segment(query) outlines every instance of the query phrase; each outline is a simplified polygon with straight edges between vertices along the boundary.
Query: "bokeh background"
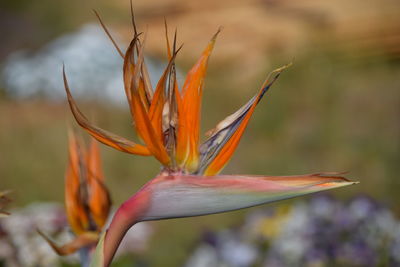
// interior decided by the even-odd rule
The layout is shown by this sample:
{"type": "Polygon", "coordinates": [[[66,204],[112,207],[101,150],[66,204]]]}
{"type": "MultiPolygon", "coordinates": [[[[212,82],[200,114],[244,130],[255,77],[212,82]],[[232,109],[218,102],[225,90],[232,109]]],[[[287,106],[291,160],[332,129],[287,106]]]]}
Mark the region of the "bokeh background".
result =
{"type": "MultiPolygon", "coordinates": [[[[202,117],[203,133],[240,106],[256,92],[268,73],[275,68],[291,62],[295,63],[279,79],[258,107],[235,155],[223,173],[240,173],[286,175],[330,171],[346,171],[351,179],[361,181],[358,185],[332,192],[338,207],[360,195],[377,205],[383,205],[395,223],[400,214],[400,181],[398,175],[400,171],[400,2],[396,0],[338,0],[324,1],[302,0],[222,0],[218,1],[134,0],[136,21],[141,30],[148,30],[147,59],[154,82],[166,63],[166,54],[164,34],[164,17],[168,22],[170,33],[178,29],[178,43],[185,43],[177,59],[180,82],[218,27],[224,26],[210,61],[205,87],[202,117]]],[[[63,180],[67,157],[67,127],[77,128],[66,102],[62,84],[61,67],[64,61],[72,90],[84,112],[100,126],[126,137],[135,138],[122,86],[122,61],[101,29],[92,11],[96,8],[122,48],[126,47],[132,35],[128,0],[54,1],[2,0],[0,7],[0,178],[0,190],[11,189],[13,202],[10,209],[21,209],[35,202],[63,202],[63,180]]],[[[119,260],[118,266],[165,266],[203,266],[189,260],[206,233],[218,234],[243,224],[251,214],[264,208],[256,208],[224,214],[151,223],[153,233],[147,248],[119,260]]],[[[119,205],[160,170],[155,159],[132,156],[101,146],[106,179],[115,205],[119,205]]],[[[296,210],[299,204],[312,205],[313,201],[306,197],[267,206],[279,215],[279,210],[296,210]]],[[[257,260],[248,265],[224,264],[211,266],[279,266],[257,260]]],[[[279,221],[267,227],[281,229],[279,221]]],[[[367,223],[376,215],[365,214],[367,223]]],[[[393,262],[384,260],[381,266],[390,266],[393,262]]],[[[393,227],[400,233],[400,223],[393,227]]],[[[390,250],[385,248],[382,255],[390,250]]]]}

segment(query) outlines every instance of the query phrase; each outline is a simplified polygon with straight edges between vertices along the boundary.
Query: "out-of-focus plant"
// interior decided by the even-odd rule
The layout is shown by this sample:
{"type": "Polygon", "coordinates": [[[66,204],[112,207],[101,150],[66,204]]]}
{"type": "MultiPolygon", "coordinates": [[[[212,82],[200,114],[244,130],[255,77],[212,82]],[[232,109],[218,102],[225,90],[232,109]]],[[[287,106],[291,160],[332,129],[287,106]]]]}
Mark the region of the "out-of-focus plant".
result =
{"type": "MultiPolygon", "coordinates": [[[[6,218],[0,219],[0,266],[4,266],[17,267],[21,266],[32,267],[36,266],[51,267],[55,267],[60,266],[60,259],[37,233],[35,229],[39,226],[45,232],[57,237],[58,241],[66,242],[71,239],[69,233],[63,230],[66,225],[66,221],[65,214],[62,207],[58,204],[52,203],[33,203],[26,207],[10,210],[11,215],[6,218]]],[[[70,256],[63,259],[64,263],[74,263],[78,260],[72,256],[70,256]]]]}
{"type": "Polygon", "coordinates": [[[136,130],[144,144],[139,144],[104,130],[92,124],[78,108],[71,94],[67,80],[65,70],[63,70],[64,83],[71,110],[78,124],[99,141],[120,151],[132,154],[147,156],[152,155],[164,166],[161,173],[149,182],[128,200],[120,206],[113,218],[110,226],[101,239],[92,266],[109,266],[122,239],[129,228],[137,222],[144,221],[212,214],[244,208],[315,192],[355,184],[335,173],[324,173],[290,176],[217,175],[230,159],[242,136],[258,103],[287,66],[274,70],[262,85],[258,93],[236,112],[221,121],[215,128],[208,132],[208,139],[201,144],[199,135],[201,100],[208,61],[214,46],[219,30],[212,38],[196,63],[189,72],[182,89],[178,89],[174,62],[177,54],[181,48],[176,46],[176,34],[171,49],[166,26],[166,40],[169,62],[154,90],[150,82],[146,65],[144,61],[145,34],[138,33],[133,19],[134,37],[124,54],[102,24],[124,61],[123,67],[125,91],[136,130]]]}
{"type": "Polygon", "coordinates": [[[0,218],[9,216],[9,214],[5,209],[8,204],[12,201],[11,200],[8,196],[10,192],[11,191],[1,191],[0,194],[0,218]]]}
{"type": "Polygon", "coordinates": [[[292,206],[286,205],[275,208],[261,209],[247,214],[243,224],[217,232],[205,232],[201,240],[187,260],[185,266],[190,267],[215,266],[247,267],[254,266],[380,266],[400,266],[400,222],[390,210],[368,197],[359,196],[347,202],[339,201],[328,195],[320,195],[306,202],[297,202],[292,206]]]}
{"type": "MultiPolygon", "coordinates": [[[[58,203],[40,202],[38,203],[33,203],[25,207],[16,208],[9,210],[11,215],[6,218],[0,218],[0,266],[15,267],[49,267],[76,266],[80,261],[78,252],[67,256],[59,257],[49,245],[37,233],[36,229],[40,227],[40,229],[59,243],[65,244],[76,238],[70,230],[64,207],[58,203]]],[[[119,249],[116,262],[121,261],[128,257],[142,258],[149,248],[149,244],[154,231],[153,227],[148,223],[141,223],[132,227],[125,237],[119,249]]]]}
{"type": "Polygon", "coordinates": [[[67,255],[80,251],[82,265],[85,266],[89,263],[91,254],[98,241],[100,233],[107,220],[110,211],[111,201],[108,191],[103,182],[104,178],[102,172],[99,148],[95,140],[91,140],[90,147],[87,149],[80,145],[76,137],[71,133],[69,139],[69,161],[65,177],[65,203],[68,222],[76,236],[74,240],[60,247],[40,231],[39,232],[54,250],[58,255],[67,255]]]}

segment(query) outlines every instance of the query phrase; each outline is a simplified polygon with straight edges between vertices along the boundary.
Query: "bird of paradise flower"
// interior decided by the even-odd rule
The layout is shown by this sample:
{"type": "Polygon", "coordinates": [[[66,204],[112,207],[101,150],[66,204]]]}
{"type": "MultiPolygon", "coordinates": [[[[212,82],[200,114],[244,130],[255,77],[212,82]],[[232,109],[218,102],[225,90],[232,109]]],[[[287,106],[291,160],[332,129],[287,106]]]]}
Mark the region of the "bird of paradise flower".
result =
{"type": "Polygon", "coordinates": [[[111,203],[109,193],[103,182],[104,178],[101,165],[100,153],[97,141],[92,139],[88,149],[80,145],[80,143],[73,133],[70,133],[69,140],[69,160],[66,171],[65,178],[65,205],[68,222],[76,237],[69,243],[59,246],[38,229],[39,234],[45,239],[57,254],[62,255],[69,255],[78,251],[80,252],[82,266],[89,266],[91,255],[99,239],[100,234],[107,220],[110,211],[111,203]]]}
{"type": "Polygon", "coordinates": [[[322,173],[286,176],[219,175],[237,147],[255,109],[267,91],[288,66],[281,67],[271,72],[257,93],[237,111],[223,120],[213,129],[208,132],[208,138],[201,145],[199,136],[201,103],[205,75],[209,58],[220,30],[215,33],[198,60],[188,73],[183,86],[180,90],[176,82],[175,59],[181,47],[176,47],[176,33],[171,47],[168,37],[168,31],[166,26],[166,43],[169,62],[154,90],[151,84],[144,58],[145,34],[138,33],[132,16],[134,35],[127,50],[123,53],[101,21],[102,26],[123,59],[123,75],[125,91],[136,132],[144,144],[136,143],[97,127],[88,120],[79,109],[72,97],[64,68],[63,73],[64,83],[70,108],[78,124],[91,135],[104,144],[126,153],[145,156],[154,156],[163,166],[162,171],[119,207],[110,224],[100,240],[95,257],[91,266],[109,266],[121,241],[129,228],[137,222],[144,221],[205,215],[235,210],[316,192],[355,184],[336,173],[322,173]]]}

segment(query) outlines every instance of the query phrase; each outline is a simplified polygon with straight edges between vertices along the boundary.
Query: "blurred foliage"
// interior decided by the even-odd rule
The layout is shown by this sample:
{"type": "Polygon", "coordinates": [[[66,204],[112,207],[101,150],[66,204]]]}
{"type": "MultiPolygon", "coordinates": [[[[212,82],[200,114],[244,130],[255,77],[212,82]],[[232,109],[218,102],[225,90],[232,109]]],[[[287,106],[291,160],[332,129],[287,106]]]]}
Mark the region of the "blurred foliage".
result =
{"type": "MultiPolygon", "coordinates": [[[[224,173],[240,173],[284,175],[325,171],[349,171],[348,177],[361,181],[359,185],[333,192],[342,197],[363,193],[385,202],[399,214],[400,182],[397,176],[400,171],[400,126],[399,122],[400,90],[400,67],[399,60],[383,53],[372,54],[353,48],[349,50],[335,50],[335,44],[320,44],[301,51],[293,61],[294,65],[283,74],[260,104],[238,149],[224,173]]],[[[48,102],[39,98],[28,101],[9,100],[0,89],[0,189],[13,189],[14,205],[24,205],[33,201],[63,201],[63,179],[67,156],[67,140],[66,129],[70,126],[76,127],[66,102],[48,102]]],[[[3,46],[3,57],[9,52],[22,47],[36,47],[62,32],[69,30],[92,18],[88,14],[93,7],[102,11],[107,20],[129,22],[129,15],[126,9],[121,17],[120,6],[104,1],[58,1],[42,0],[39,4],[34,1],[23,1],[3,0],[1,12],[21,23],[10,38],[16,40],[3,46]]],[[[258,73],[244,79],[234,79],[238,69],[245,75],[250,65],[241,66],[241,60],[245,60],[246,54],[237,55],[235,63],[211,60],[205,89],[203,107],[203,132],[214,126],[218,121],[234,111],[255,93],[268,72],[275,68],[288,63],[291,59],[279,53],[268,53],[258,62],[266,62],[263,66],[255,65],[258,73]]],[[[150,250],[143,257],[150,260],[150,266],[179,266],[185,259],[201,229],[208,228],[215,230],[237,223],[243,215],[244,210],[229,213],[196,218],[162,221],[154,223],[157,233],[150,250]]],[[[115,206],[120,204],[158,173],[160,166],[152,157],[136,157],[102,146],[106,182],[110,189],[115,206]]],[[[86,102],[78,101],[83,111],[100,126],[126,137],[135,138],[128,109],[97,102],[86,102]]],[[[187,59],[183,59],[183,69],[187,69],[190,65],[187,59]]],[[[126,259],[119,266],[128,266],[131,259],[126,259]]],[[[217,44],[215,54],[225,49],[217,44]]]]}
{"type": "Polygon", "coordinates": [[[345,201],[339,201],[323,193],[314,195],[309,201],[300,200],[292,205],[279,204],[272,207],[266,207],[247,213],[242,223],[218,232],[209,231],[203,233],[197,246],[184,266],[190,267],[213,266],[248,267],[271,266],[398,266],[400,262],[400,221],[384,206],[365,196],[358,196],[345,201]]]}
{"type": "Polygon", "coordinates": [[[0,61],[4,59],[9,53],[22,49],[33,49],[38,48],[63,33],[71,31],[79,27],[83,24],[94,20],[94,16],[92,10],[94,8],[101,10],[103,15],[108,15],[110,21],[129,21],[129,14],[127,11],[123,17],[116,13],[121,14],[121,10],[113,3],[109,1],[81,1],[75,0],[69,1],[63,0],[59,1],[43,0],[39,1],[19,0],[2,0],[0,7],[0,36],[7,36],[0,46],[0,61]]]}

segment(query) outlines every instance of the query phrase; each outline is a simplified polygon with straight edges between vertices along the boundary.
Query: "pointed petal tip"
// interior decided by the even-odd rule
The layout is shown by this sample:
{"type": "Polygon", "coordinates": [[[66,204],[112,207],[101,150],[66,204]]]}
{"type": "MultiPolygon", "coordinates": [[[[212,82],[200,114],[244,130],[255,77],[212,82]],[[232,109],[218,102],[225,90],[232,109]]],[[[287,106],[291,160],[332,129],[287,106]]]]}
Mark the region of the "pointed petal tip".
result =
{"type": "Polygon", "coordinates": [[[339,181],[339,182],[337,181],[325,183],[318,185],[321,186],[329,186],[334,185],[332,186],[336,185],[341,187],[342,186],[355,185],[361,183],[358,181],[351,181],[346,179],[346,181],[339,181]]]}
{"type": "Polygon", "coordinates": [[[278,68],[273,71],[274,72],[281,72],[285,70],[293,65],[293,62],[290,62],[286,64],[281,67],[278,68]]]}
{"type": "Polygon", "coordinates": [[[216,39],[223,29],[224,28],[223,26],[219,26],[216,33],[215,33],[211,39],[211,42],[215,42],[216,40],[216,39]]]}
{"type": "Polygon", "coordinates": [[[321,178],[334,179],[336,180],[331,182],[333,183],[337,183],[344,184],[344,186],[347,185],[359,184],[361,182],[357,181],[353,181],[341,175],[344,175],[350,173],[347,171],[343,171],[345,172],[329,172],[317,173],[310,176],[313,176],[321,178]]]}
{"type": "Polygon", "coordinates": [[[98,12],[94,9],[92,9],[93,12],[97,18],[102,28],[110,40],[120,56],[123,58],[124,58],[124,54],[108,30],[101,18],[98,12]]]}
{"type": "MultiPolygon", "coordinates": [[[[353,185],[359,184],[361,182],[357,181],[353,181],[348,179],[348,178],[341,176],[342,175],[347,172],[340,172],[335,173],[321,173],[313,175],[315,177],[327,179],[327,182],[321,181],[321,183],[315,185],[316,188],[325,188],[327,189],[326,190],[336,188],[353,185]],[[333,179],[331,180],[328,179],[333,179]]],[[[325,190],[325,189],[321,189],[324,190],[325,190]]]]}
{"type": "Polygon", "coordinates": [[[263,83],[259,92],[237,111],[218,123],[216,127],[207,132],[206,135],[208,138],[201,146],[201,161],[199,169],[198,168],[199,173],[209,176],[217,174],[223,169],[232,156],[237,147],[257,105],[268,90],[278,78],[283,71],[292,65],[291,62],[270,72],[263,83]]]}
{"type": "Polygon", "coordinates": [[[280,74],[288,68],[292,66],[294,64],[291,62],[287,63],[287,64],[275,69],[268,74],[267,77],[264,82],[262,86],[262,88],[263,88],[271,84],[272,85],[273,82],[278,78],[280,74]],[[275,75],[272,80],[272,83],[270,81],[270,80],[273,75],[275,75]]]}
{"type": "MultiPolygon", "coordinates": [[[[293,184],[298,183],[296,184],[301,185],[303,181],[305,184],[303,185],[313,186],[332,187],[332,188],[345,186],[349,185],[358,184],[358,181],[352,181],[342,175],[349,172],[324,172],[322,173],[316,173],[307,175],[293,176],[286,176],[286,181],[293,184]]],[[[270,177],[268,178],[279,182],[279,176],[277,177],[270,177]]]]}

